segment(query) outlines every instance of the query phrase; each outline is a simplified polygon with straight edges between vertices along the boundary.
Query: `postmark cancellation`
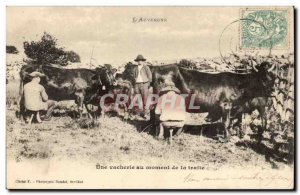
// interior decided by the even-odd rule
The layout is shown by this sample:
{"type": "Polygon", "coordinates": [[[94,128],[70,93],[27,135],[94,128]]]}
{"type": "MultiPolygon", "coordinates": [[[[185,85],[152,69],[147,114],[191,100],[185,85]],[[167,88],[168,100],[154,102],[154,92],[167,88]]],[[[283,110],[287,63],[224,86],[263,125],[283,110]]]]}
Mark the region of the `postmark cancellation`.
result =
{"type": "Polygon", "coordinates": [[[245,50],[250,49],[260,49],[264,50],[277,49],[289,49],[290,45],[290,21],[290,13],[289,9],[281,8],[264,8],[240,8],[240,48],[245,50]]]}

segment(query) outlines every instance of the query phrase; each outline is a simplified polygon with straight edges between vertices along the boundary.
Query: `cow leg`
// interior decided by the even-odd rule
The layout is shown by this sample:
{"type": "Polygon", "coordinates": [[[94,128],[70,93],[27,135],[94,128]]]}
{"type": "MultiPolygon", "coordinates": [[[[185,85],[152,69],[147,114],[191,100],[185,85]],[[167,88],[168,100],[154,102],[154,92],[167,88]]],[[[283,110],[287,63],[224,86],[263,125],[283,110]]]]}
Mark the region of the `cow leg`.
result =
{"type": "Polygon", "coordinates": [[[227,139],[229,138],[229,129],[230,123],[226,115],[223,119],[224,119],[224,138],[227,139]]]}
{"type": "Polygon", "coordinates": [[[245,114],[242,114],[241,125],[241,130],[244,134],[245,136],[247,132],[247,126],[243,121],[245,118],[245,114]]]}
{"type": "Polygon", "coordinates": [[[97,119],[97,115],[96,111],[93,110],[95,110],[94,105],[92,105],[93,111],[92,110],[93,113],[92,118],[97,119]]]}
{"type": "Polygon", "coordinates": [[[265,108],[261,108],[259,112],[260,112],[261,120],[261,128],[258,128],[258,144],[260,144],[262,140],[263,136],[263,133],[266,129],[267,122],[267,118],[265,110],[265,108]]]}
{"type": "MultiPolygon", "coordinates": [[[[125,123],[128,119],[128,111],[127,113],[125,106],[123,109],[122,107],[123,113],[123,121],[125,121],[125,123]]],[[[122,116],[121,113],[119,110],[120,113],[117,115],[122,116]]]]}
{"type": "Polygon", "coordinates": [[[76,118],[76,114],[75,110],[72,110],[72,115],[74,120],[76,118]]]}
{"type": "Polygon", "coordinates": [[[237,133],[236,131],[238,137],[240,138],[244,137],[245,133],[245,129],[243,129],[242,124],[242,114],[241,114],[237,116],[237,120],[238,120],[235,126],[237,131],[237,133]]]}
{"type": "MultiPolygon", "coordinates": [[[[150,124],[151,124],[153,128],[152,127],[149,133],[153,135],[157,138],[158,134],[158,130],[160,122],[159,120],[159,116],[155,115],[155,113],[154,109],[151,109],[150,112],[150,124]]],[[[132,110],[130,110],[129,113],[129,117],[131,120],[132,113],[131,115],[132,110]]]]}
{"type": "Polygon", "coordinates": [[[220,116],[220,113],[222,113],[222,111],[218,105],[214,105],[208,110],[208,114],[204,120],[207,122],[215,122],[213,121],[217,120],[223,116],[220,116]]]}
{"type": "Polygon", "coordinates": [[[124,109],[124,121],[127,121],[129,117],[128,109],[126,103],[123,103],[122,105],[124,109]]]}
{"type": "Polygon", "coordinates": [[[102,109],[100,105],[97,107],[96,116],[96,117],[100,117],[101,115],[102,109]]]}
{"type": "Polygon", "coordinates": [[[87,111],[88,117],[92,119],[93,118],[95,118],[91,115],[91,111],[88,107],[87,103],[84,103],[84,105],[87,111]]]}
{"type": "Polygon", "coordinates": [[[82,118],[83,106],[83,94],[80,94],[76,95],[78,110],[80,118],[82,118]]]}
{"type": "Polygon", "coordinates": [[[76,101],[75,101],[77,105],[77,109],[79,110],[77,110],[79,114],[79,118],[80,118],[82,117],[82,113],[80,111],[80,97],[76,95],[76,101]]]}
{"type": "Polygon", "coordinates": [[[229,129],[230,127],[230,109],[222,109],[222,121],[224,125],[224,139],[229,139],[230,137],[229,129]]]}

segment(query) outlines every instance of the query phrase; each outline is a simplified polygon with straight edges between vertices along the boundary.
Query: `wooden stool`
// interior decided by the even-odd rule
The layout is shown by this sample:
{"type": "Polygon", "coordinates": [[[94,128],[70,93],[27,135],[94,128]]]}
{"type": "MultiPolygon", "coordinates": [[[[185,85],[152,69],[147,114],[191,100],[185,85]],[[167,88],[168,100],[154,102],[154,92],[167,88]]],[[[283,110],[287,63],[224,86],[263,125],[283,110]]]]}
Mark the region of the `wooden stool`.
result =
{"type": "Polygon", "coordinates": [[[176,130],[178,131],[181,127],[182,129],[184,125],[184,121],[162,121],[160,125],[160,132],[159,137],[163,136],[164,129],[165,130],[169,131],[168,143],[171,145],[172,145],[173,134],[174,130],[178,129],[176,130]]]}
{"type": "Polygon", "coordinates": [[[28,123],[30,125],[31,124],[34,117],[35,115],[36,117],[36,119],[38,123],[41,123],[42,121],[40,118],[40,116],[39,111],[31,111],[27,110],[31,113],[30,116],[28,123]]]}
{"type": "Polygon", "coordinates": [[[169,144],[172,145],[173,129],[174,128],[170,128],[169,131],[169,144]]]}

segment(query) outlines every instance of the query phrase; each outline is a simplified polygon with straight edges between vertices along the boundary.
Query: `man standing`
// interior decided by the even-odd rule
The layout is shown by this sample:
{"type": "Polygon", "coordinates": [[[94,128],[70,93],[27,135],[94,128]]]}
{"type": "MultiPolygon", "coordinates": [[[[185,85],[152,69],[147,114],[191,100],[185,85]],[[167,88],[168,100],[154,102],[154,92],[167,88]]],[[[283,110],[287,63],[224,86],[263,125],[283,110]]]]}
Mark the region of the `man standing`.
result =
{"type": "Polygon", "coordinates": [[[146,107],[147,98],[149,90],[150,82],[152,82],[152,74],[149,67],[144,63],[146,60],[142,55],[138,55],[136,59],[134,60],[139,64],[133,68],[134,86],[135,95],[136,94],[141,94],[143,102],[143,106],[145,113],[145,117],[147,118],[149,114],[149,108],[146,107]]]}
{"type": "MultiPolygon", "coordinates": [[[[42,111],[47,111],[46,115],[43,118],[44,121],[48,121],[51,119],[52,113],[56,104],[56,101],[50,100],[49,99],[44,87],[43,86],[39,84],[40,80],[40,77],[44,77],[45,75],[39,72],[35,71],[28,75],[32,77],[32,80],[28,83],[24,85],[24,89],[25,107],[27,110],[35,112],[42,111]]],[[[37,119],[40,123],[39,115],[37,115],[37,119]]]]}

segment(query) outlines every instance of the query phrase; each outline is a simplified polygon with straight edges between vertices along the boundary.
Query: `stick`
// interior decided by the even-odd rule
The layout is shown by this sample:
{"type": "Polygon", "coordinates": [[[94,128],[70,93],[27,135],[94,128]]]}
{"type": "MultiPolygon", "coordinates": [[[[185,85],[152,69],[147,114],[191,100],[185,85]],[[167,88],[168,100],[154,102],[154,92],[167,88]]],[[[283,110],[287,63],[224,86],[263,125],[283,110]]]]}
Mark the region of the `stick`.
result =
{"type": "Polygon", "coordinates": [[[150,124],[144,128],[140,133],[144,132],[144,130],[153,125],[151,124],[150,124]]]}
{"type": "Polygon", "coordinates": [[[90,63],[90,70],[91,68],[91,62],[93,55],[94,47],[96,46],[93,46],[91,54],[90,63]]]}

